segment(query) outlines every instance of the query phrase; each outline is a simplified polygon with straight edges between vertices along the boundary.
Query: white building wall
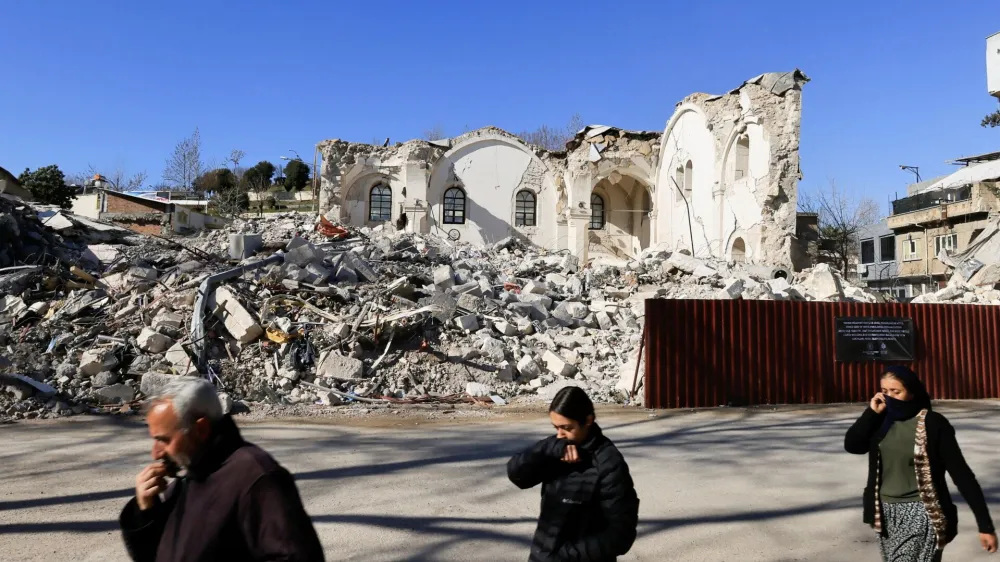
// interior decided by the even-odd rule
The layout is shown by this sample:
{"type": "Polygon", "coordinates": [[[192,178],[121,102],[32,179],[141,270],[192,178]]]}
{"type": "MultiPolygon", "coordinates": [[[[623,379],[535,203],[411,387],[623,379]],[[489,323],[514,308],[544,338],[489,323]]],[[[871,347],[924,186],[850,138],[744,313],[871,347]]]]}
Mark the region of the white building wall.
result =
{"type": "Polygon", "coordinates": [[[72,211],[74,214],[94,219],[98,219],[100,211],[99,197],[97,193],[81,195],[76,196],[72,203],[72,211]]]}
{"type": "Polygon", "coordinates": [[[478,244],[489,244],[515,234],[542,247],[556,248],[559,241],[555,210],[556,202],[554,182],[552,176],[538,158],[517,142],[498,136],[484,136],[471,139],[453,148],[434,164],[428,184],[427,199],[430,211],[426,219],[431,232],[447,237],[453,230],[458,232],[459,240],[478,244]],[[443,224],[443,195],[450,187],[461,187],[466,193],[466,220],[464,224],[443,224]],[[515,196],[522,188],[536,194],[536,227],[514,227],[515,196]]]}
{"type": "Polygon", "coordinates": [[[994,96],[1000,97],[1000,32],[999,32],[987,38],[987,51],[986,55],[987,65],[987,83],[989,93],[994,96]]]}

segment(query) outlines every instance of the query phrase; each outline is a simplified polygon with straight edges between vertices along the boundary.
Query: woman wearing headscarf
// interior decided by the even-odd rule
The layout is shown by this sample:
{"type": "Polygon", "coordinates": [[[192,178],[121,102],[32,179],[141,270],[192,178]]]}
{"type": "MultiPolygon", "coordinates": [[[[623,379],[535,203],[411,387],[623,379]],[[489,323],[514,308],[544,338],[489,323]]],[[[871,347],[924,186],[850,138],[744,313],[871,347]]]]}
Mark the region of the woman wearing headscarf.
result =
{"type": "Polygon", "coordinates": [[[511,458],[507,466],[509,479],[522,490],[541,484],[541,512],[528,559],[532,562],[612,562],[629,551],[635,539],[639,503],[627,465],[621,454],[596,423],[593,404],[585,392],[578,387],[565,387],[557,393],[550,406],[549,416],[556,433],[511,458]]]}
{"type": "Polygon", "coordinates": [[[981,487],[963,457],[953,428],[945,417],[932,409],[931,398],[916,373],[904,366],[890,366],[881,377],[881,391],[874,395],[865,411],[845,434],[845,450],[851,454],[869,454],[869,474],[863,500],[864,522],[875,528],[883,562],[939,562],[944,547],[957,535],[957,510],[951,498],[945,477],[948,473],[975,515],[983,550],[991,553],[997,551],[997,537],[981,487]]]}

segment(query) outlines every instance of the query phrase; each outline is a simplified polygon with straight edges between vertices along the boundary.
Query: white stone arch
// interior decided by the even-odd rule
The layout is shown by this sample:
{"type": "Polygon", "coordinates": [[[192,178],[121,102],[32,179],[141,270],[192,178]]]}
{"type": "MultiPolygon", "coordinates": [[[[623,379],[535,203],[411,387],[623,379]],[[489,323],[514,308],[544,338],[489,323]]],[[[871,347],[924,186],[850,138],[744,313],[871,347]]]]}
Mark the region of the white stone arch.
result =
{"type": "Polygon", "coordinates": [[[755,263],[756,255],[755,249],[747,232],[742,229],[736,229],[731,233],[726,241],[726,246],[725,259],[730,262],[737,261],[734,250],[738,250],[738,241],[742,241],[743,245],[744,259],[744,263],[748,264],[755,263]]]}

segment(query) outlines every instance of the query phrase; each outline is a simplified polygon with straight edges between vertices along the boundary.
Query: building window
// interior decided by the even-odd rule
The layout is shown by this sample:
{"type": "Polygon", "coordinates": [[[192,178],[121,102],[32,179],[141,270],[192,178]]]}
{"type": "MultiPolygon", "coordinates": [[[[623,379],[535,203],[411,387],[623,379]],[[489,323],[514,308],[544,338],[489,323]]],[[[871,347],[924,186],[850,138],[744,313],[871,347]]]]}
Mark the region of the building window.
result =
{"type": "Polygon", "coordinates": [[[737,140],[735,147],[735,170],[734,178],[737,180],[747,176],[749,173],[749,163],[750,147],[748,135],[741,135],[737,140]]]}
{"type": "Polygon", "coordinates": [[[370,192],[369,203],[369,221],[383,222],[391,219],[391,205],[392,193],[390,187],[380,184],[373,187],[370,192]]]}
{"type": "Polygon", "coordinates": [[[605,208],[603,198],[597,194],[592,194],[591,201],[591,219],[589,227],[590,230],[600,230],[604,228],[605,224],[605,208]]]}
{"type": "Polygon", "coordinates": [[[861,243],[861,264],[870,264],[875,263],[875,245],[874,240],[863,240],[861,243]]]}
{"type": "Polygon", "coordinates": [[[736,238],[733,244],[731,252],[731,260],[735,263],[745,263],[745,253],[746,255],[745,241],[741,238],[736,238]]]}
{"type": "Polygon", "coordinates": [[[919,260],[918,247],[917,240],[910,238],[903,241],[903,260],[908,261],[919,260]]]}
{"type": "Polygon", "coordinates": [[[693,163],[689,160],[686,164],[684,170],[684,181],[683,185],[686,197],[690,198],[691,194],[693,190],[693,163]]]}
{"type": "Polygon", "coordinates": [[[940,254],[941,250],[947,250],[949,253],[954,252],[957,246],[957,233],[935,237],[935,258],[940,254]]]}
{"type": "Polygon", "coordinates": [[[536,226],[536,198],[534,193],[523,189],[516,194],[515,221],[515,226],[519,227],[526,226],[536,226]]]}
{"type": "Polygon", "coordinates": [[[444,198],[444,213],[443,220],[444,224],[464,224],[466,219],[466,197],[465,193],[461,188],[453,187],[445,191],[444,198]]]}
{"type": "Polygon", "coordinates": [[[895,236],[885,236],[880,238],[880,257],[879,255],[880,262],[891,262],[895,261],[895,236]]]}

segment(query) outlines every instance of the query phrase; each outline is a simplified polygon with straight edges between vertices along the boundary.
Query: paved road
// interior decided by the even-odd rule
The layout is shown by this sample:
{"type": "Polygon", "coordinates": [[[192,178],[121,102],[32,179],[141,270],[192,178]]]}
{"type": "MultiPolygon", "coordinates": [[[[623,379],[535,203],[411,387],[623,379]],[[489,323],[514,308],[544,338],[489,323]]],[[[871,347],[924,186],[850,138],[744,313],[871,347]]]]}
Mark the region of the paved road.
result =
{"type": "MultiPolygon", "coordinates": [[[[858,410],[858,406],[772,410],[668,413],[653,417],[643,412],[601,414],[607,435],[617,442],[631,466],[641,500],[639,540],[625,560],[664,561],[845,561],[878,560],[871,532],[861,524],[860,494],[864,484],[866,460],[842,452],[842,434],[858,410]]],[[[448,424],[405,421],[358,425],[265,422],[243,426],[246,436],[267,449],[296,474],[299,486],[330,560],[525,560],[538,506],[538,491],[518,491],[505,478],[507,456],[547,433],[546,419],[540,414],[513,421],[461,421],[448,424]]],[[[127,561],[116,526],[117,512],[130,495],[134,474],[147,460],[148,442],[142,422],[87,418],[66,421],[25,423],[0,427],[0,561],[127,561]]],[[[1000,520],[1000,466],[995,457],[1000,404],[986,402],[946,405],[942,409],[958,427],[959,439],[989,498],[995,516],[1000,520]]],[[[980,551],[971,512],[960,505],[960,535],[944,558],[966,562],[991,559],[980,551]]]]}

